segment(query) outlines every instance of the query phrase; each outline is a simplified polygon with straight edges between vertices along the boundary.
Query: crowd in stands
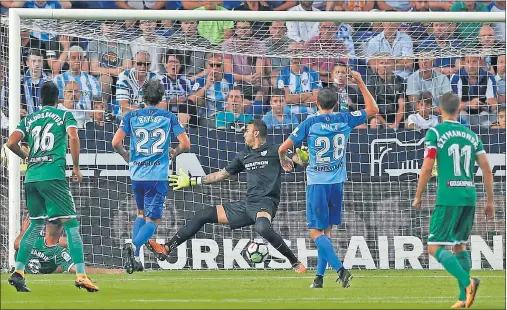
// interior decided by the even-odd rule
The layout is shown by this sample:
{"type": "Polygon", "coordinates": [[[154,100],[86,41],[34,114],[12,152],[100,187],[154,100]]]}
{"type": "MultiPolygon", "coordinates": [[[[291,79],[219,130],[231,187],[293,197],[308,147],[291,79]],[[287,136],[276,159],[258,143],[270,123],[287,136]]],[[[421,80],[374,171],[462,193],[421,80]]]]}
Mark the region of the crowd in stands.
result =
{"type": "MultiPolygon", "coordinates": [[[[505,30],[505,24],[436,22],[432,23],[379,23],[224,21],[124,21],[101,21],[96,28],[96,39],[92,40],[61,34],[23,31],[21,35],[22,52],[21,117],[37,111],[40,86],[45,80],[54,80],[60,91],[60,109],[72,109],[80,127],[99,126],[119,120],[123,114],[142,107],[142,85],[148,80],[158,78],[167,91],[159,107],[177,114],[182,125],[241,131],[252,118],[262,118],[272,129],[290,129],[310,115],[317,113],[316,104],[317,92],[324,87],[334,87],[337,95],[337,111],[354,111],[364,107],[364,99],[350,79],[350,70],[359,71],[379,105],[380,113],[362,128],[411,128],[422,131],[439,123],[438,111],[439,97],[450,90],[462,98],[461,123],[481,127],[505,128],[505,30]],[[135,33],[135,37],[128,44],[114,39],[121,33],[135,33]],[[308,56],[308,51],[320,51],[315,57],[308,56]],[[202,48],[177,49],[182,45],[202,48]]],[[[327,11],[505,11],[505,1],[184,1],[1,1],[3,15],[8,15],[8,8],[21,7],[47,9],[65,8],[171,10],[327,11]]],[[[1,90],[2,121],[8,116],[8,80],[6,74],[6,48],[2,47],[1,90]]],[[[7,29],[2,26],[2,36],[7,37],[7,29]]]]}

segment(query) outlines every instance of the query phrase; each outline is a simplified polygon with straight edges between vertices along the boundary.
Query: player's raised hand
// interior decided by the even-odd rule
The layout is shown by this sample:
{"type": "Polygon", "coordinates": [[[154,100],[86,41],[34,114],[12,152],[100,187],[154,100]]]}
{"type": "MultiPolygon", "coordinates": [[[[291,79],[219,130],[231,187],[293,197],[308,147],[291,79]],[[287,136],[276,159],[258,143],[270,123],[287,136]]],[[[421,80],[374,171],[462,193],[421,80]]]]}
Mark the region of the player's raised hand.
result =
{"type": "Polygon", "coordinates": [[[280,163],[284,171],[288,172],[292,171],[293,167],[293,163],[291,159],[290,159],[286,156],[285,158],[281,159],[280,158],[280,163]]]}
{"type": "Polygon", "coordinates": [[[81,172],[79,168],[80,167],[74,167],[73,170],[72,180],[75,182],[81,182],[83,177],[81,172]]]}
{"type": "Polygon", "coordinates": [[[492,201],[488,201],[486,204],[484,212],[486,216],[487,219],[489,220],[494,218],[494,202],[492,201]]]}
{"type": "Polygon", "coordinates": [[[414,208],[419,209],[421,208],[422,203],[422,199],[417,197],[416,197],[413,202],[412,205],[414,208]]]}
{"type": "Polygon", "coordinates": [[[349,72],[351,80],[356,84],[358,85],[360,84],[364,84],[364,82],[360,73],[356,71],[350,70],[349,72]]]}
{"type": "Polygon", "coordinates": [[[307,164],[309,160],[308,147],[306,146],[301,146],[301,148],[297,148],[296,151],[297,154],[299,158],[303,164],[307,164]]]}
{"type": "Polygon", "coordinates": [[[185,173],[183,169],[180,168],[179,173],[179,175],[170,175],[169,178],[169,185],[174,188],[172,189],[174,190],[178,190],[184,188],[190,187],[191,186],[190,177],[185,173]]]}

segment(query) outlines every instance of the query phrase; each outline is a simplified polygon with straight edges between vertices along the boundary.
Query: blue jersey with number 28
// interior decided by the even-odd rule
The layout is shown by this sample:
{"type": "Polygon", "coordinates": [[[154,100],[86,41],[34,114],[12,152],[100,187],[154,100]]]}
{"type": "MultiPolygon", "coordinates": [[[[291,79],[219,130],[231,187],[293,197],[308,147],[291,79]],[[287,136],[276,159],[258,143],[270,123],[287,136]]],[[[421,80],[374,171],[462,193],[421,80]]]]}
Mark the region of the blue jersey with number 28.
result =
{"type": "Polygon", "coordinates": [[[185,131],[175,115],[168,111],[153,107],[149,107],[129,112],[123,118],[120,127],[130,138],[130,158],[129,169],[132,180],[143,181],[167,181],[170,162],[169,152],[170,146],[171,136],[176,137],[185,131]]]}
{"type": "Polygon", "coordinates": [[[307,185],[341,183],[347,180],[345,152],[350,132],[355,127],[366,122],[366,110],[359,111],[334,114],[322,114],[306,119],[290,134],[290,138],[298,147],[306,137],[309,151],[309,164],[307,168],[307,185]]]}

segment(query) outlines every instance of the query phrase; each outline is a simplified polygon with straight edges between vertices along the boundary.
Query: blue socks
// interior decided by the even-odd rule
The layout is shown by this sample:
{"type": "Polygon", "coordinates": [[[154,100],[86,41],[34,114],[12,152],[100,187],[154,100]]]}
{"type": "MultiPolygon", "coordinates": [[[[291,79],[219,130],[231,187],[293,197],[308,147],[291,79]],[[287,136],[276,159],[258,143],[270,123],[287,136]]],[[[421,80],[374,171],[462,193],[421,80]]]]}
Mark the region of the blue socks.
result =
{"type": "MultiPolygon", "coordinates": [[[[343,267],[342,263],[338,257],[335,252],[332,244],[330,240],[327,236],[323,234],[314,240],[315,243],[318,249],[319,260],[320,262],[320,256],[324,256],[322,258],[330,264],[334,270],[338,271],[343,267]]],[[[324,270],[326,266],[324,263],[324,270]]]]}
{"type": "Polygon", "coordinates": [[[327,268],[327,262],[325,258],[324,257],[323,253],[319,250],[318,253],[318,259],[316,271],[316,275],[319,275],[324,276],[325,273],[327,268]]]}
{"type": "MultiPolygon", "coordinates": [[[[133,227],[133,231],[132,240],[134,240],[137,236],[141,228],[145,225],[146,221],[144,217],[137,217],[134,223],[133,227]]],[[[136,246],[134,256],[137,257],[139,256],[140,249],[141,248],[136,246]]]]}
{"type": "Polygon", "coordinates": [[[147,221],[140,229],[136,237],[134,238],[133,243],[135,245],[137,254],[142,245],[145,244],[152,237],[155,232],[157,228],[157,224],[154,223],[156,222],[151,221],[147,221]]]}

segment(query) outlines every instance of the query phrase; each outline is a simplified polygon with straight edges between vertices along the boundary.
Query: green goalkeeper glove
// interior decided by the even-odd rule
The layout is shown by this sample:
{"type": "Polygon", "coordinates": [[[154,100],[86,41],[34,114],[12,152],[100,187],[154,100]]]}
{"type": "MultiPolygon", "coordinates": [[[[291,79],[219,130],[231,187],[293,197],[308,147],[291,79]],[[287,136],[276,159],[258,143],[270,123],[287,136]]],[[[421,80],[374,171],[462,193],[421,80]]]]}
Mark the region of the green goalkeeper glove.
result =
{"type": "Polygon", "coordinates": [[[297,148],[296,151],[296,152],[302,163],[307,164],[309,160],[309,158],[308,147],[304,146],[301,146],[301,148],[297,148]]]}
{"type": "Polygon", "coordinates": [[[180,168],[179,173],[179,175],[170,175],[169,178],[170,186],[173,187],[173,190],[178,190],[183,188],[187,188],[191,186],[194,186],[202,184],[202,177],[193,177],[186,174],[183,169],[180,168]]]}

